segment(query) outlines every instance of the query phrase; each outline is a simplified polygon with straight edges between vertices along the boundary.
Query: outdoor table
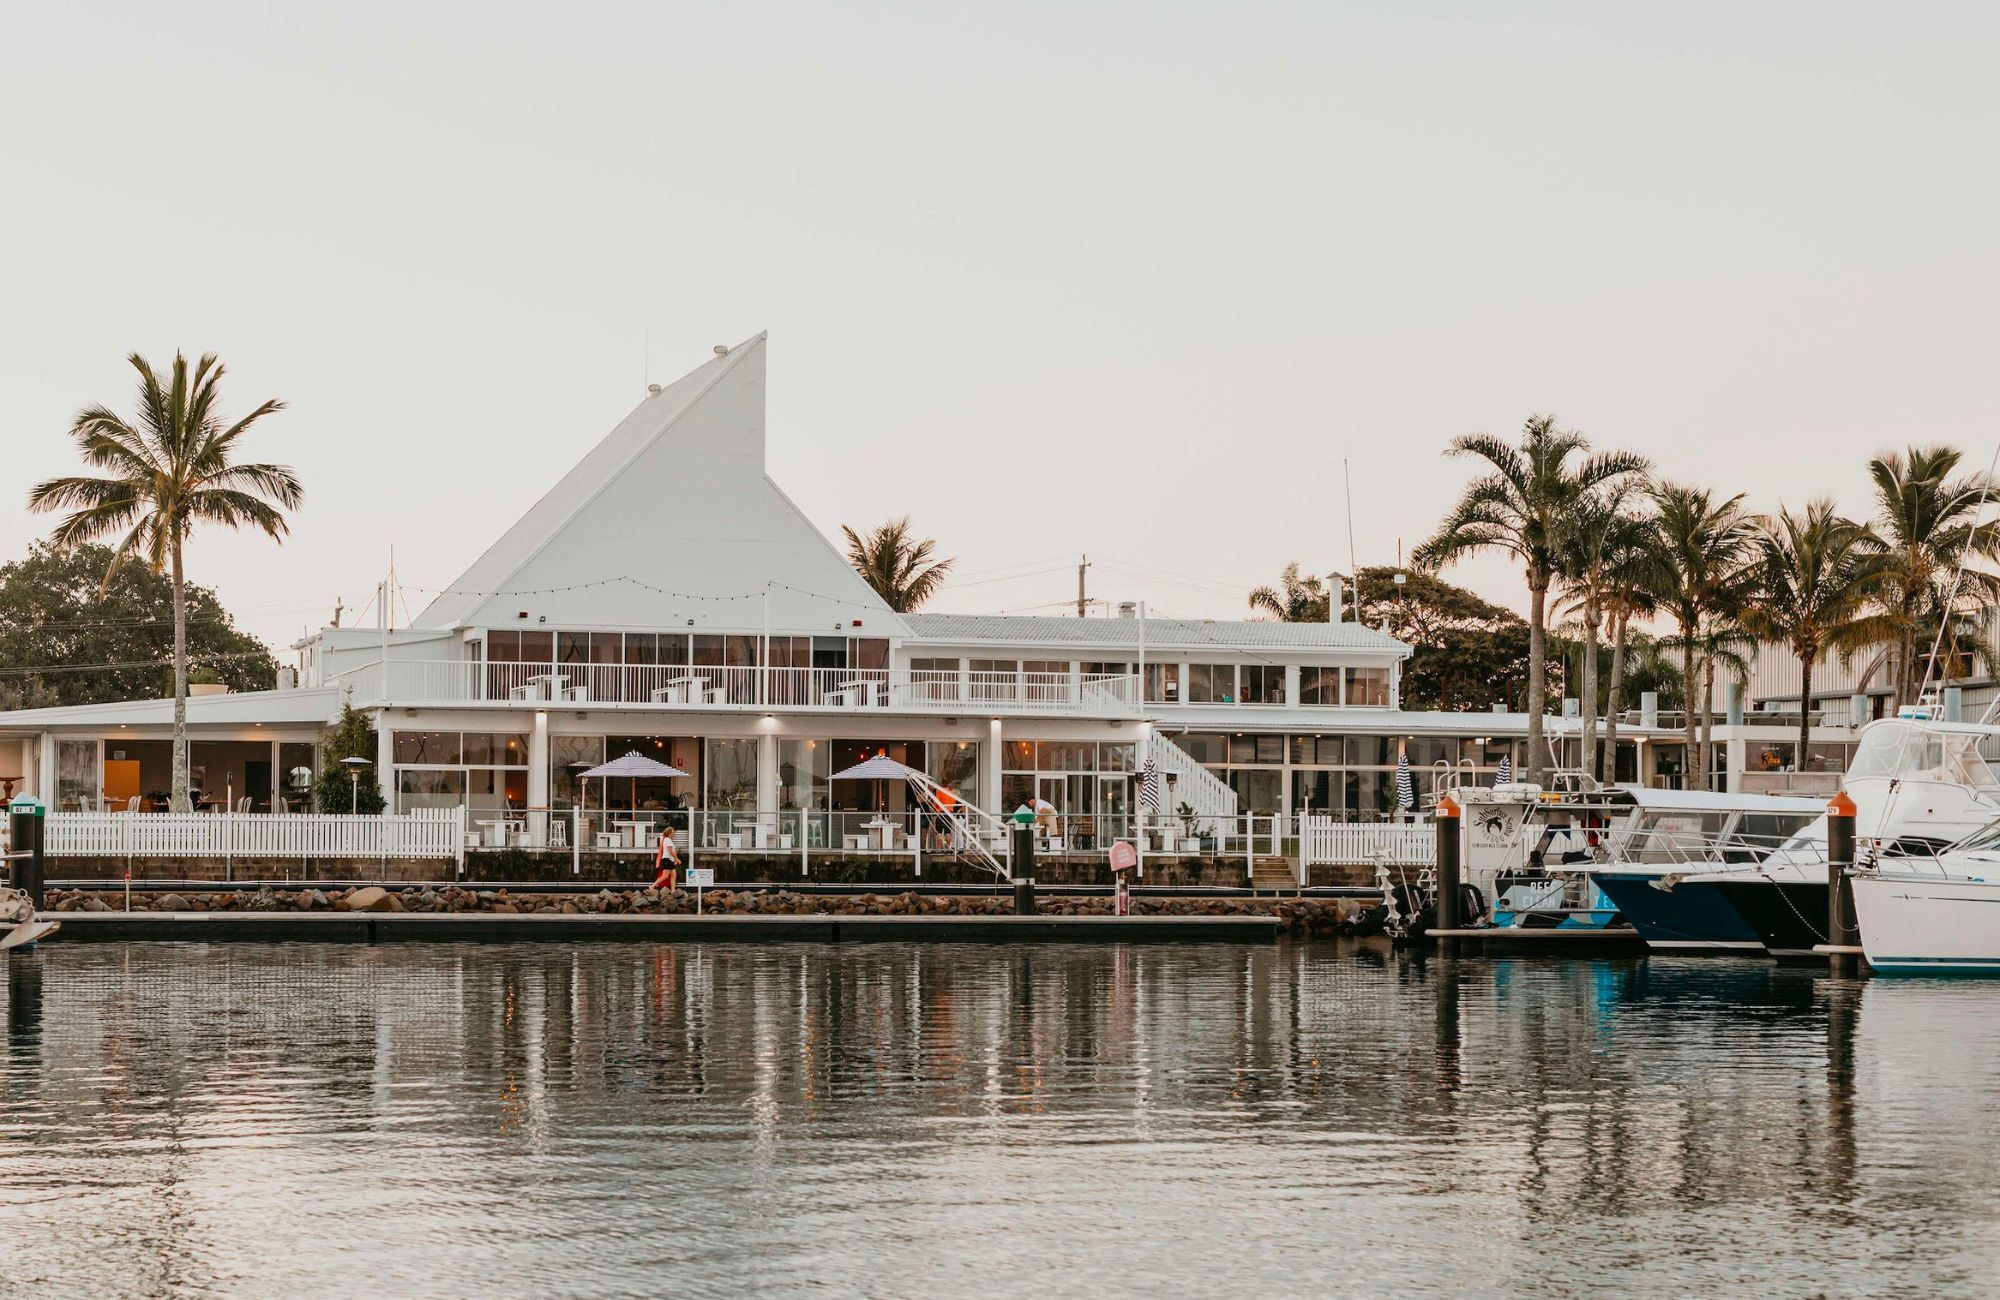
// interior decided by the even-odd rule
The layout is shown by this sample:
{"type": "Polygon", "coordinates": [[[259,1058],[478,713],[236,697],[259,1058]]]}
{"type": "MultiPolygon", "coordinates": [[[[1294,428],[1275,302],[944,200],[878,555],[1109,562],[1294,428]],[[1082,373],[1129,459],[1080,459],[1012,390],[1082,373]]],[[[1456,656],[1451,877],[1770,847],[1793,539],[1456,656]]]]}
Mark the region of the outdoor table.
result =
{"type": "Polygon", "coordinates": [[[529,683],[538,685],[540,689],[539,699],[554,700],[560,696],[561,688],[568,680],[567,675],[552,673],[532,676],[527,679],[529,683]]]}
{"type": "Polygon", "coordinates": [[[634,820],[613,821],[612,825],[620,830],[625,846],[634,848],[641,847],[644,842],[644,833],[650,823],[634,820]]]}
{"type": "Polygon", "coordinates": [[[689,703],[692,691],[704,679],[695,675],[685,675],[669,679],[665,685],[650,692],[652,701],[666,703],[689,703]]]}
{"type": "Polygon", "coordinates": [[[873,832],[877,848],[883,851],[893,850],[895,843],[896,823],[885,818],[863,823],[864,828],[873,832]]]}
{"type": "Polygon", "coordinates": [[[505,819],[483,819],[475,823],[482,828],[483,843],[490,847],[505,847],[509,822],[505,819]]]}
{"type": "MultiPolygon", "coordinates": [[[[835,694],[839,707],[865,707],[869,704],[874,683],[866,679],[857,679],[837,683],[835,694]]],[[[835,699],[830,699],[828,703],[836,703],[835,699]]]]}

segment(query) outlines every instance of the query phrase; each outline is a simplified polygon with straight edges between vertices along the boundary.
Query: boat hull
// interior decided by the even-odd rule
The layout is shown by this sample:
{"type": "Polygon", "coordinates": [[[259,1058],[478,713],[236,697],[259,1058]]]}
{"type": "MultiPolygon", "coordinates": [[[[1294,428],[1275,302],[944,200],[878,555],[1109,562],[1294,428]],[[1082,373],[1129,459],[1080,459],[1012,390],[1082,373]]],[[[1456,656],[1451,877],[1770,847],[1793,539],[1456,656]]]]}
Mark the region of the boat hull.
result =
{"type": "Polygon", "coordinates": [[[1706,881],[1682,877],[1669,888],[1662,887],[1664,878],[1656,873],[1622,873],[1614,871],[1592,872],[1592,880],[1652,949],[1677,952],[1710,952],[1741,955],[1762,953],[1763,945],[1758,935],[1719,891],[1706,881]]]}
{"type": "Polygon", "coordinates": [[[1778,960],[1824,960],[1824,954],[1814,950],[1825,944],[1829,910],[1828,889],[1825,881],[1774,881],[1766,879],[1719,880],[1712,884],[1749,925],[1766,950],[1778,960]]]}
{"type": "Polygon", "coordinates": [[[2000,976],[2000,882],[1961,878],[1860,875],[1854,878],[1854,892],[1864,951],[1872,970],[1889,974],[1960,974],[2000,976]]]}

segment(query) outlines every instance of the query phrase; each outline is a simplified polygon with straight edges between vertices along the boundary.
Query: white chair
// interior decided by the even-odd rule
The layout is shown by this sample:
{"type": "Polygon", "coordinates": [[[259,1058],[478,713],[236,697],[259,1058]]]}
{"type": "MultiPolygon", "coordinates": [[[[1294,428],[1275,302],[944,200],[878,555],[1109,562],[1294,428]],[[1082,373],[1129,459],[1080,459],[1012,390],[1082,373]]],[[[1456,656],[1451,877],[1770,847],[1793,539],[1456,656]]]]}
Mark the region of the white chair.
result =
{"type": "Polygon", "coordinates": [[[236,809],[237,813],[247,813],[251,811],[252,802],[252,798],[246,795],[239,799],[236,809]]]}
{"type": "Polygon", "coordinates": [[[721,704],[727,702],[727,689],[723,687],[713,687],[705,689],[702,693],[704,702],[711,704],[721,704]]]}
{"type": "Polygon", "coordinates": [[[849,834],[844,836],[844,843],[847,850],[854,851],[861,851],[867,849],[870,836],[864,834],[849,834]]]}
{"type": "Polygon", "coordinates": [[[567,701],[586,702],[590,700],[590,687],[586,684],[580,684],[576,686],[564,688],[562,692],[562,698],[567,701]]]}
{"type": "Polygon", "coordinates": [[[124,811],[128,813],[135,813],[139,811],[142,801],[140,796],[134,795],[127,800],[126,806],[124,811]]]}

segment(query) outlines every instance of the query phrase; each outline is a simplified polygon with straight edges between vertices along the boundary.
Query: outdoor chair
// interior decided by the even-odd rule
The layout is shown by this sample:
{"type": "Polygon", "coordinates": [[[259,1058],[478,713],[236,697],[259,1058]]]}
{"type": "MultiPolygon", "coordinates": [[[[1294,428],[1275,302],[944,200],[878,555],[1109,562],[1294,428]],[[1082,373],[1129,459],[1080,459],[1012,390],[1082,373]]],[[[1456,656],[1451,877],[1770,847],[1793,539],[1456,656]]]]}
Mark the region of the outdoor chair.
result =
{"type": "Polygon", "coordinates": [[[135,813],[139,811],[142,801],[141,796],[136,795],[129,798],[126,803],[125,811],[128,813],[135,813]]]}

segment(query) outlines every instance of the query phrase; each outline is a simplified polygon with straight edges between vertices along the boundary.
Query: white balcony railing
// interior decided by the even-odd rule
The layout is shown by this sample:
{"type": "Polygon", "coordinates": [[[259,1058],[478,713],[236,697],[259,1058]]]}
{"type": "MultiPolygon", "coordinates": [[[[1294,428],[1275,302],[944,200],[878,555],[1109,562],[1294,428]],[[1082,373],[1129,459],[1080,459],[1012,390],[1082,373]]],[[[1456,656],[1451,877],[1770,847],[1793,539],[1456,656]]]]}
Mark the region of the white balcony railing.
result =
{"type": "Polygon", "coordinates": [[[1138,678],[1131,676],[1045,672],[977,672],[605,664],[391,660],[364,665],[342,676],[357,704],[396,703],[582,704],[644,708],[796,710],[884,710],[908,712],[983,712],[1128,716],[1138,712],[1138,678]]]}

